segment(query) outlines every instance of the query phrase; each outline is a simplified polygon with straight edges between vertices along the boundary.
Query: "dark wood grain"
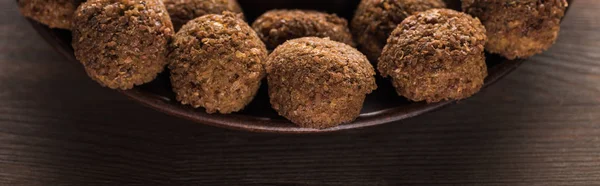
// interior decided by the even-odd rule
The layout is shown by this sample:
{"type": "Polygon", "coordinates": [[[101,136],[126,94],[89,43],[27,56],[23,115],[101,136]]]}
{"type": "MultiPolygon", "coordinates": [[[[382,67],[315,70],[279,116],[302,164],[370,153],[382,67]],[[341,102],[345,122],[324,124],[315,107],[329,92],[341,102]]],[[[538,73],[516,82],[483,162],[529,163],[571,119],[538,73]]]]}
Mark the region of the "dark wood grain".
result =
{"type": "Polygon", "coordinates": [[[249,133],[209,127],[168,116],[139,105],[116,92],[99,87],[87,77],[78,65],[73,65],[47,45],[18,13],[14,1],[0,1],[0,185],[296,185],[541,185],[600,185],[600,22],[599,18],[600,0],[577,0],[563,24],[559,40],[552,49],[529,60],[515,72],[473,98],[441,110],[397,123],[358,130],[314,135],[285,135],[249,133]]]}

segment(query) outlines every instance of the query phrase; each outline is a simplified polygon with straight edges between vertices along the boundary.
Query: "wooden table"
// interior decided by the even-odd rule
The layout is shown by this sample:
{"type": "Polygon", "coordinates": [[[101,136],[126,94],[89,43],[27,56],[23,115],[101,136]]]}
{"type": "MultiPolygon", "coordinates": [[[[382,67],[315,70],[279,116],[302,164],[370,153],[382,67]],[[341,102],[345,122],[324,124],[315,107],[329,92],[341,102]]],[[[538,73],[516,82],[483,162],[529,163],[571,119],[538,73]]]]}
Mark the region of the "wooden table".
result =
{"type": "Polygon", "coordinates": [[[315,135],[283,135],[248,133],[211,127],[168,116],[138,104],[111,90],[102,88],[88,78],[80,66],[69,63],[43,41],[17,12],[14,1],[4,0],[0,5],[0,185],[121,185],[125,184],[156,185],[395,185],[403,184],[480,185],[600,185],[600,0],[576,0],[563,23],[560,38],[552,49],[531,59],[514,73],[472,98],[438,111],[400,122],[366,129],[315,135]]]}

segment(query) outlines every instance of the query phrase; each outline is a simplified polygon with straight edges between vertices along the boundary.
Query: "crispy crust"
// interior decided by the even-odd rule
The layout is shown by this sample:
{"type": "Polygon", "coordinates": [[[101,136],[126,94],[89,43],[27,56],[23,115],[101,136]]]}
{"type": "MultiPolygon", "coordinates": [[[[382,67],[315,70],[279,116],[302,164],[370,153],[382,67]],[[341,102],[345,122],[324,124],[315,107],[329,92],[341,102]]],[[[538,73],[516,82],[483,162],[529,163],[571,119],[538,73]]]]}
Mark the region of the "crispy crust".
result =
{"type": "Polygon", "coordinates": [[[70,29],[71,27],[71,22],[73,14],[80,2],[79,0],[19,0],[18,3],[20,11],[23,15],[48,26],[51,28],[70,29]]]}
{"type": "Polygon", "coordinates": [[[478,92],[482,86],[487,75],[487,68],[485,63],[484,46],[486,40],[485,29],[479,20],[463,13],[445,9],[432,9],[409,17],[403,21],[390,37],[379,60],[378,69],[383,77],[391,77],[398,94],[414,101],[426,101],[430,103],[446,100],[464,99],[478,92]]]}
{"type": "Polygon", "coordinates": [[[374,69],[363,54],[350,46],[339,42],[313,37],[307,37],[288,41],[276,48],[269,57],[267,63],[267,75],[271,105],[278,113],[300,126],[314,128],[327,128],[350,122],[357,118],[363,105],[366,95],[376,89],[374,69]]]}
{"type": "Polygon", "coordinates": [[[172,87],[179,101],[184,104],[188,104],[194,107],[204,107],[208,113],[220,112],[225,114],[239,111],[252,101],[265,75],[264,65],[267,55],[267,51],[263,43],[249,25],[237,15],[225,11],[224,15],[210,14],[197,18],[185,24],[175,36],[171,46],[173,52],[169,55],[172,87]]]}
{"type": "Polygon", "coordinates": [[[504,56],[509,59],[522,58],[526,58],[542,52],[552,46],[556,39],[560,29],[560,21],[563,16],[568,5],[565,0],[547,0],[545,1],[533,0],[463,0],[463,10],[468,13],[479,18],[487,29],[488,42],[485,48],[492,53],[496,53],[504,56]]]}
{"type": "Polygon", "coordinates": [[[115,89],[131,89],[135,85],[140,85],[152,81],[164,68],[166,64],[167,44],[173,33],[173,28],[166,10],[164,6],[160,0],[90,0],[79,7],[75,13],[73,20],[73,45],[76,57],[83,65],[88,75],[102,85],[115,89]]]}
{"type": "Polygon", "coordinates": [[[376,62],[382,51],[391,32],[407,17],[415,13],[435,8],[444,8],[446,6],[443,0],[362,0],[357,9],[351,24],[353,34],[359,46],[359,50],[369,57],[372,62],[376,62]]]}
{"type": "Polygon", "coordinates": [[[177,31],[186,23],[191,20],[204,15],[211,14],[221,14],[225,11],[233,12],[238,13],[242,13],[242,10],[237,0],[163,0],[164,4],[167,9],[172,20],[174,26],[177,31]]]}
{"type": "Polygon", "coordinates": [[[354,46],[351,34],[346,20],[335,15],[315,11],[301,10],[271,10],[260,16],[252,25],[254,29],[265,43],[267,48],[271,50],[288,40],[297,38],[313,36],[314,37],[328,37],[332,40],[345,43],[354,46]]]}

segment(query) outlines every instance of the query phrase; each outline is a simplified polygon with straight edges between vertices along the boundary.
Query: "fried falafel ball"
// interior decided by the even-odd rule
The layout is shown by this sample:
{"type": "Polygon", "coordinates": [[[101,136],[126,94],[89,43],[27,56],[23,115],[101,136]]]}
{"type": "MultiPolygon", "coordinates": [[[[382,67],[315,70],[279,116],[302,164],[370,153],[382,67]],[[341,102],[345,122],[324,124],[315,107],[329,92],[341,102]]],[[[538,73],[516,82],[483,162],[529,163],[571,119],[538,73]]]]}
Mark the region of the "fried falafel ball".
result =
{"type": "Polygon", "coordinates": [[[233,12],[238,13],[242,13],[242,10],[237,0],[163,0],[166,7],[172,20],[174,26],[176,30],[180,30],[181,26],[189,21],[198,17],[209,14],[221,14],[225,11],[233,12]]]}
{"type": "Polygon", "coordinates": [[[169,55],[170,63],[171,81],[177,99],[183,104],[187,104],[196,107],[204,107],[208,113],[218,113],[227,114],[241,110],[252,101],[260,86],[262,80],[266,74],[264,66],[267,56],[267,51],[264,44],[248,24],[238,15],[225,11],[223,15],[209,14],[195,19],[185,24],[175,36],[171,46],[173,52],[169,55]]]}
{"type": "Polygon", "coordinates": [[[564,0],[548,0],[544,1],[536,0],[462,0],[462,7],[465,12],[479,18],[486,28],[488,40],[486,48],[489,52],[499,54],[509,59],[522,58],[526,58],[542,52],[546,50],[553,45],[558,36],[560,28],[560,20],[564,16],[566,8],[569,4],[564,0]]]}
{"type": "Polygon", "coordinates": [[[329,14],[317,11],[303,10],[271,10],[262,15],[251,25],[268,47],[269,51],[288,40],[303,37],[328,37],[332,40],[355,46],[349,29],[347,20],[341,18],[334,14],[329,14]]]}
{"type": "Polygon", "coordinates": [[[430,103],[446,100],[457,100],[467,98],[478,92],[484,83],[484,79],[487,75],[487,67],[485,63],[484,47],[486,40],[485,29],[479,20],[463,13],[447,9],[432,9],[409,17],[403,21],[391,35],[379,60],[378,69],[382,76],[391,78],[398,94],[414,101],[426,101],[430,103]]]}
{"type": "Polygon", "coordinates": [[[18,3],[20,11],[23,15],[43,24],[44,24],[51,28],[70,29],[72,17],[79,4],[81,3],[80,0],[19,0],[18,3]]]}
{"type": "Polygon", "coordinates": [[[166,10],[161,0],[89,0],[81,5],[76,11],[73,19],[72,36],[72,43],[76,57],[82,64],[90,77],[104,86],[114,89],[131,89],[136,85],[140,85],[151,81],[163,70],[167,63],[166,59],[168,42],[174,32],[173,27],[166,10]]]}
{"type": "Polygon", "coordinates": [[[267,63],[267,76],[269,88],[270,102],[273,108],[282,116],[302,127],[315,128],[327,128],[350,122],[359,116],[366,94],[370,93],[377,88],[374,77],[375,73],[374,69],[365,56],[354,48],[346,44],[326,39],[314,37],[306,37],[288,41],[276,48],[269,56],[267,63]]]}
{"type": "Polygon", "coordinates": [[[419,12],[435,8],[445,8],[446,6],[443,0],[362,0],[359,5],[355,13],[355,15],[351,23],[352,32],[358,44],[359,50],[368,56],[369,60],[374,63],[376,63],[388,38],[393,30],[407,17],[416,13],[419,12]]]}

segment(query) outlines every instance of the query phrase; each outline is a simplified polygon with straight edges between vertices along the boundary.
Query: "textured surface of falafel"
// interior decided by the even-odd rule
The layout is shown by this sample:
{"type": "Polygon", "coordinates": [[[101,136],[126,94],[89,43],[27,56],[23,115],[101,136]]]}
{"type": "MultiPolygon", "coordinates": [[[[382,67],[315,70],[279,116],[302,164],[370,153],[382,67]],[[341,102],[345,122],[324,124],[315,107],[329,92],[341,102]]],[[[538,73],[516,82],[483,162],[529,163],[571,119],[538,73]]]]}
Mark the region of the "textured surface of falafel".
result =
{"type": "Polygon", "coordinates": [[[534,0],[462,0],[463,10],[472,15],[479,18],[486,28],[488,40],[486,48],[489,52],[499,54],[509,59],[522,58],[526,58],[542,52],[554,44],[560,29],[560,20],[564,16],[567,5],[566,0],[545,0],[547,1],[534,0]]]}
{"type": "Polygon", "coordinates": [[[80,0],[19,0],[18,3],[21,14],[32,19],[48,26],[51,28],[70,29],[72,17],[77,7],[80,3],[80,0]]]}
{"type": "Polygon", "coordinates": [[[252,101],[266,73],[264,68],[264,64],[267,57],[267,51],[264,44],[248,24],[237,15],[226,11],[224,15],[210,14],[197,18],[185,24],[175,36],[171,45],[172,52],[169,56],[172,86],[177,98],[181,103],[190,105],[194,107],[204,107],[208,113],[229,113],[239,111],[252,101]]]}
{"type": "Polygon", "coordinates": [[[378,69],[382,76],[391,78],[398,94],[414,101],[438,102],[444,100],[456,100],[466,98],[478,92],[482,86],[487,75],[487,67],[485,63],[484,47],[486,40],[485,29],[479,20],[461,12],[445,9],[433,9],[409,17],[402,22],[390,37],[379,60],[378,69]]]}
{"type": "Polygon", "coordinates": [[[351,122],[359,116],[366,95],[376,89],[374,69],[364,55],[350,46],[339,42],[313,37],[306,37],[288,41],[276,48],[269,56],[267,63],[267,75],[271,105],[278,113],[300,126],[314,128],[324,128],[333,127],[343,123],[351,122]]]}
{"type": "Polygon", "coordinates": [[[208,14],[221,14],[225,11],[233,12],[238,13],[242,13],[242,10],[237,0],[163,0],[164,4],[167,9],[172,20],[174,26],[176,30],[180,29],[182,25],[195,18],[208,14]]]}
{"type": "Polygon", "coordinates": [[[334,14],[329,14],[315,11],[305,10],[271,10],[262,15],[254,22],[252,26],[270,50],[275,48],[286,41],[292,39],[311,36],[314,37],[328,37],[332,40],[355,46],[348,25],[347,20],[341,18],[334,14]]]}
{"type": "Polygon", "coordinates": [[[375,64],[382,51],[391,32],[407,17],[415,13],[435,8],[443,8],[446,6],[443,0],[362,0],[357,9],[354,17],[351,23],[352,32],[357,43],[360,51],[366,55],[375,64]]]}
{"type": "Polygon", "coordinates": [[[158,73],[162,72],[167,62],[166,58],[168,41],[173,34],[173,27],[165,8],[160,0],[89,0],[78,8],[74,15],[72,28],[73,46],[76,58],[83,64],[88,75],[102,85],[115,89],[131,89],[135,85],[139,85],[152,81],[158,73]]]}

